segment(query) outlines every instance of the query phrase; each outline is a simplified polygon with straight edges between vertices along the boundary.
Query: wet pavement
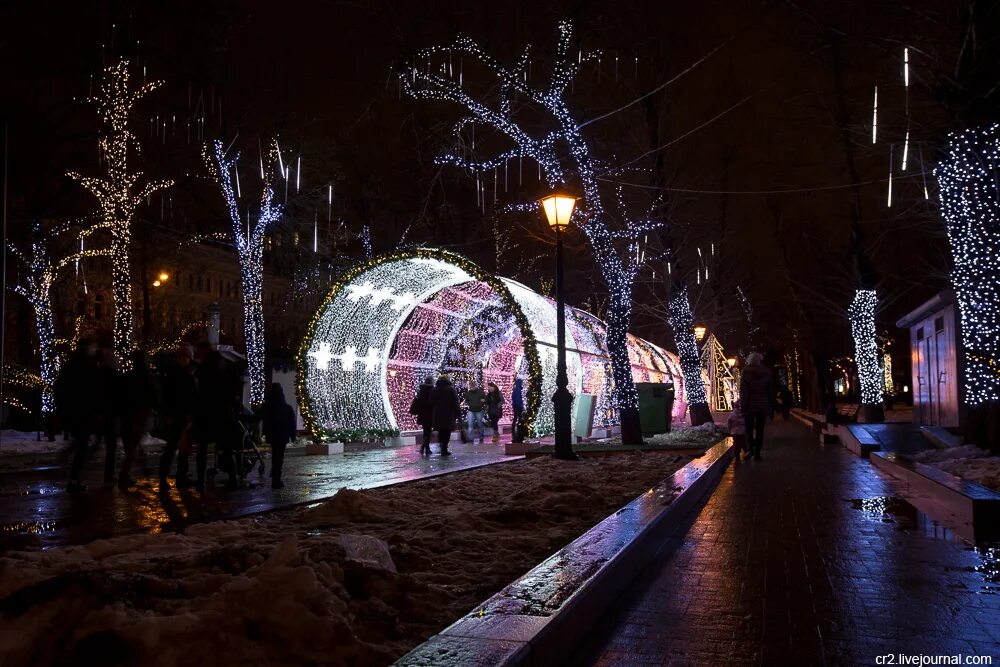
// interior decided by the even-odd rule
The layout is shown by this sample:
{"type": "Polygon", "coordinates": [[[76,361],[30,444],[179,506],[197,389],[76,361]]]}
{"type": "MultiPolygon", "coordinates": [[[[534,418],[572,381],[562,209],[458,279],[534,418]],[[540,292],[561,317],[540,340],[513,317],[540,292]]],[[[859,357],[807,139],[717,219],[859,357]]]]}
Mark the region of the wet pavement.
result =
{"type": "Polygon", "coordinates": [[[921,434],[919,427],[911,423],[866,423],[862,424],[851,424],[850,428],[863,429],[880,444],[880,451],[888,452],[911,453],[930,448],[931,444],[925,436],[921,434]]]}
{"type": "MultiPolygon", "coordinates": [[[[270,480],[252,473],[249,488],[229,491],[221,485],[210,489],[203,495],[193,490],[178,491],[171,482],[168,489],[161,493],[156,476],[142,478],[138,486],[127,492],[102,485],[103,453],[94,453],[83,479],[90,489],[76,496],[65,491],[66,469],[50,462],[29,469],[0,471],[0,551],[27,548],[46,548],[89,541],[134,532],[155,532],[178,530],[191,523],[234,518],[319,501],[345,487],[355,489],[374,488],[521,458],[503,455],[503,445],[467,445],[451,443],[452,457],[440,458],[436,443],[431,458],[420,456],[417,446],[391,447],[328,456],[303,454],[301,450],[287,452],[283,477],[285,489],[270,489],[270,480]]],[[[145,464],[155,470],[155,456],[145,464]]],[[[222,473],[215,482],[220,483],[226,478],[222,473]]]]}
{"type": "Polygon", "coordinates": [[[573,665],[809,665],[902,664],[899,655],[989,655],[1000,665],[1000,548],[969,546],[901,498],[892,481],[838,445],[819,446],[808,429],[797,422],[769,422],[762,460],[731,463],[715,491],[690,513],[684,525],[664,543],[661,553],[596,626],[591,638],[570,661],[573,665]],[[896,653],[893,662],[875,660],[896,653]]]}

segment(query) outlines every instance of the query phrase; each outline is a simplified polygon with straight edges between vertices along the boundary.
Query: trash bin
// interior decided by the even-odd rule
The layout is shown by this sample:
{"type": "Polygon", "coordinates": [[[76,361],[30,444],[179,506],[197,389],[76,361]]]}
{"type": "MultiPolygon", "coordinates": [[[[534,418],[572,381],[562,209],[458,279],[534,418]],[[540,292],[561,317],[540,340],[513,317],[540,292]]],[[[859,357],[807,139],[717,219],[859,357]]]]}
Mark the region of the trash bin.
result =
{"type": "Polygon", "coordinates": [[[671,427],[671,416],[675,394],[674,384],[660,383],[637,383],[638,404],[642,431],[644,435],[649,435],[669,432],[671,427]]]}

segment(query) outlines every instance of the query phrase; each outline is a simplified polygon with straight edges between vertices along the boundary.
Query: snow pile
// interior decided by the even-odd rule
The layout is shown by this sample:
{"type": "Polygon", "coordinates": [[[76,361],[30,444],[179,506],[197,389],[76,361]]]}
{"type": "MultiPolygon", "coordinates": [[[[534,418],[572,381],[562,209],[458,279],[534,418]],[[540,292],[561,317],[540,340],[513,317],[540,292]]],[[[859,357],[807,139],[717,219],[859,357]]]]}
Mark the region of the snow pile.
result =
{"type": "Polygon", "coordinates": [[[643,439],[646,444],[676,448],[689,448],[708,447],[716,442],[722,433],[721,429],[716,424],[708,422],[699,426],[677,429],[668,433],[658,434],[643,439]]]}
{"type": "Polygon", "coordinates": [[[970,482],[976,483],[996,491],[1000,491],[1000,457],[990,456],[990,452],[975,445],[965,445],[954,447],[922,451],[912,455],[913,460],[933,466],[970,482]]]}
{"type": "Polygon", "coordinates": [[[64,441],[60,434],[55,441],[49,442],[46,436],[43,432],[40,440],[38,433],[34,431],[27,432],[5,429],[0,432],[0,456],[28,455],[37,454],[57,454],[69,445],[69,441],[64,441]]]}
{"type": "Polygon", "coordinates": [[[646,452],[569,463],[546,458],[512,462],[370,491],[344,490],[320,505],[237,521],[194,525],[181,534],[126,536],[53,551],[11,553],[0,559],[0,664],[246,665],[251,664],[375,665],[387,664],[447,625],[624,504],[650,488],[689,460],[672,454],[646,452]]]}

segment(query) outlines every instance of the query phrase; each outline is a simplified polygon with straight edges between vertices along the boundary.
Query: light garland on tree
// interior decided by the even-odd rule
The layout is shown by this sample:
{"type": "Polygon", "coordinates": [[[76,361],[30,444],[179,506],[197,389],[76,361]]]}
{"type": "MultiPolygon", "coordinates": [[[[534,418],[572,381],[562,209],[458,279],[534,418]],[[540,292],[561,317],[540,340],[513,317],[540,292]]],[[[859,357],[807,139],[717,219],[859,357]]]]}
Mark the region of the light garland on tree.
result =
{"type": "Polygon", "coordinates": [[[95,100],[102,125],[99,145],[104,175],[100,177],[85,177],[75,172],[69,172],[68,176],[76,180],[97,198],[99,204],[101,219],[91,230],[105,229],[110,232],[110,246],[112,274],[112,291],[115,308],[113,332],[115,353],[123,369],[128,367],[128,351],[132,349],[133,323],[130,252],[132,241],[132,223],[137,206],[148,199],[154,192],[172,185],[172,181],[152,181],[140,186],[141,172],[129,172],[129,150],[139,151],[138,139],[128,128],[131,112],[136,102],[148,93],[160,86],[162,82],[149,82],[133,90],[129,84],[130,74],[128,61],[122,60],[105,70],[100,90],[95,100]]]}
{"type": "Polygon", "coordinates": [[[965,361],[963,401],[968,405],[976,406],[985,402],[1000,400],[1000,264],[1000,198],[997,193],[997,184],[1000,173],[1000,125],[994,124],[988,127],[970,129],[949,135],[947,153],[935,171],[939,184],[942,215],[945,220],[954,267],[952,279],[961,318],[961,335],[965,361]]]}
{"type": "MultiPolygon", "coordinates": [[[[532,435],[549,434],[554,427],[553,404],[540,398],[554,392],[556,371],[555,348],[555,310],[552,301],[511,280],[490,275],[464,257],[445,251],[420,248],[366,261],[337,281],[313,318],[298,355],[298,389],[304,417],[313,437],[320,438],[331,429],[352,428],[413,430],[417,427],[407,408],[423,376],[447,370],[457,386],[493,381],[509,396],[515,377],[526,377],[524,423],[532,435]]],[[[568,337],[568,372],[574,392],[604,387],[605,372],[592,377],[590,370],[603,368],[607,358],[604,340],[577,341],[574,329],[568,337]]],[[[657,377],[670,372],[667,353],[640,339],[634,339],[637,372],[657,377]],[[649,348],[649,360],[643,362],[639,347],[649,348]]],[[[573,309],[568,320],[572,322],[594,317],[573,309]]]]}
{"type": "Polygon", "coordinates": [[[275,160],[279,155],[277,141],[272,143],[266,159],[261,155],[261,172],[263,176],[263,187],[256,221],[252,223],[249,207],[244,219],[239,209],[237,195],[233,188],[233,176],[237,173],[239,153],[228,156],[221,141],[216,140],[203,147],[203,156],[211,174],[220,186],[230,219],[231,241],[236,250],[240,269],[244,319],[244,333],[246,345],[251,405],[263,404],[265,393],[265,338],[263,308],[263,253],[266,234],[281,218],[282,208],[274,202],[275,194],[273,186],[275,160]]]}
{"type": "Polygon", "coordinates": [[[686,401],[690,406],[709,403],[702,378],[701,359],[693,330],[694,322],[686,287],[681,287],[672,294],[668,303],[668,321],[673,331],[684,382],[686,401]]]}
{"type": "Polygon", "coordinates": [[[877,305],[877,294],[875,290],[859,289],[848,309],[848,313],[855,345],[855,358],[861,392],[861,402],[865,405],[881,404],[883,379],[876,340],[875,312],[877,305]]]}
{"type": "Polygon", "coordinates": [[[626,217],[625,229],[613,229],[611,216],[606,212],[598,180],[602,165],[592,154],[582,134],[582,125],[571,115],[565,95],[583,64],[599,59],[599,53],[571,55],[572,25],[561,21],[550,80],[538,87],[529,82],[530,48],[526,49],[512,66],[503,65],[468,37],[459,37],[452,45],[432,47],[419,52],[414,63],[399,77],[402,88],[415,99],[449,101],[465,108],[468,114],[454,125],[454,132],[460,146],[465,144],[461,137],[467,128],[473,133],[477,123],[493,128],[512,142],[514,146],[490,159],[478,160],[474,157],[474,136],[467,152],[445,154],[438,158],[439,163],[457,166],[476,175],[477,197],[486,198],[479,179],[493,173],[495,184],[500,167],[507,173],[509,161],[532,158],[550,186],[564,185],[574,176],[580,181],[586,214],[574,214],[574,220],[585,233],[610,295],[607,329],[607,341],[614,380],[614,402],[618,410],[636,411],[638,403],[628,355],[627,331],[632,317],[632,290],[639,268],[638,238],[652,227],[647,221],[635,221],[626,217]],[[450,59],[455,55],[475,59],[499,78],[499,98],[494,108],[469,94],[462,77],[462,67],[456,80],[453,67],[433,67],[435,59],[450,59]],[[535,137],[515,121],[513,109],[514,98],[527,102],[556,120],[556,129],[535,137]],[[556,148],[562,144],[568,148],[569,162],[565,165],[556,148]],[[621,254],[615,244],[620,239],[627,243],[621,254]]]}
{"type": "Polygon", "coordinates": [[[67,224],[48,231],[39,222],[32,225],[32,238],[29,252],[23,252],[11,244],[10,249],[23,265],[26,272],[11,289],[26,299],[32,308],[39,340],[40,372],[39,376],[42,383],[41,412],[47,414],[56,411],[54,387],[62,362],[55,347],[60,340],[56,338],[52,296],[52,289],[64,269],[86,257],[109,256],[111,251],[95,249],[75,253],[58,260],[52,259],[49,241],[70,230],[67,224]]]}

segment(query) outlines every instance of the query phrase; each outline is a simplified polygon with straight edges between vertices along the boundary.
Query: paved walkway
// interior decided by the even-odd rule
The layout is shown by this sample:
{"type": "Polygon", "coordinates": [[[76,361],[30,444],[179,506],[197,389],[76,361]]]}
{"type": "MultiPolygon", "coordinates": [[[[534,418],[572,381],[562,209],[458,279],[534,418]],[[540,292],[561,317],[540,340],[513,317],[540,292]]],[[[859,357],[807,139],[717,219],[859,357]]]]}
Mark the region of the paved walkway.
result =
{"type": "MultiPolygon", "coordinates": [[[[136,531],[155,532],[178,529],[195,522],[234,518],[325,499],[345,487],[356,489],[374,488],[519,458],[504,455],[502,445],[465,445],[453,442],[450,448],[455,455],[444,459],[437,455],[438,445],[431,445],[435,453],[429,458],[419,456],[417,446],[386,448],[328,456],[308,456],[290,451],[286,457],[283,479],[287,487],[281,490],[271,490],[268,478],[261,485],[256,474],[250,475],[251,488],[228,491],[219,486],[202,495],[192,490],[179,492],[171,485],[167,492],[161,492],[155,476],[142,479],[137,489],[126,492],[101,486],[104,453],[96,453],[89,465],[84,480],[90,487],[85,494],[73,495],[65,492],[66,472],[64,467],[49,465],[13,472],[0,472],[0,551],[19,548],[50,547],[83,542],[136,531]]],[[[148,464],[152,469],[156,466],[154,458],[148,464]]]]}
{"type": "Polygon", "coordinates": [[[1000,548],[977,550],[951,539],[949,534],[896,496],[889,480],[838,445],[820,446],[805,426],[795,423],[770,422],[762,460],[731,463],[714,493],[689,515],[688,522],[600,623],[591,640],[570,662],[576,665],[875,665],[877,656],[890,654],[989,655],[1000,665],[1000,548]]]}

